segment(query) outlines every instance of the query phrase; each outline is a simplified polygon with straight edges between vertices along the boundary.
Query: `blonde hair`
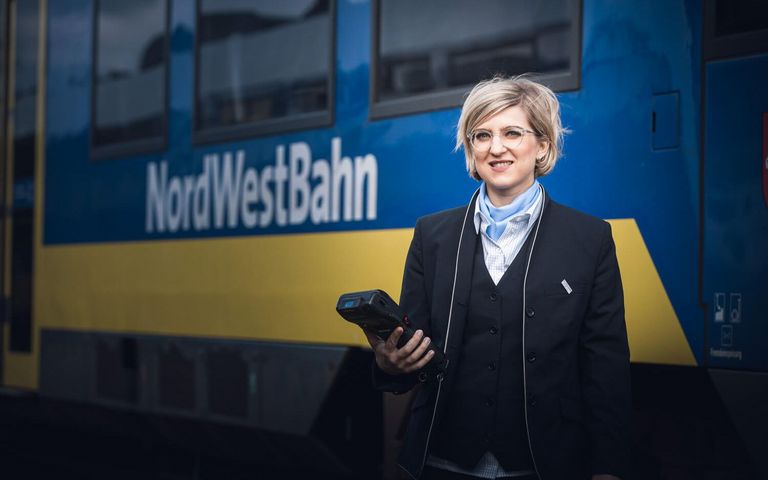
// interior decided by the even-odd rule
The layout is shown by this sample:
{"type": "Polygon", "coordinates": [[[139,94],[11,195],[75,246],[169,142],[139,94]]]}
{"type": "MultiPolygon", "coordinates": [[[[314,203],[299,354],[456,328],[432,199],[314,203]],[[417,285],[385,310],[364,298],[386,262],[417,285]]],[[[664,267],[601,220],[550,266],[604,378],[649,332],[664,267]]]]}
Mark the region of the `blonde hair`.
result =
{"type": "Polygon", "coordinates": [[[545,86],[521,76],[506,78],[499,75],[489,80],[482,81],[473,87],[464,102],[458,123],[455,150],[464,147],[467,170],[471,177],[481,180],[477,173],[474,156],[469,135],[477,126],[493,116],[508,108],[518,105],[523,109],[539,141],[547,142],[548,147],[544,156],[537,158],[534,173],[536,177],[547,175],[554,167],[562,151],[563,137],[567,130],[562,127],[559,111],[559,103],[553,91],[545,86]]]}

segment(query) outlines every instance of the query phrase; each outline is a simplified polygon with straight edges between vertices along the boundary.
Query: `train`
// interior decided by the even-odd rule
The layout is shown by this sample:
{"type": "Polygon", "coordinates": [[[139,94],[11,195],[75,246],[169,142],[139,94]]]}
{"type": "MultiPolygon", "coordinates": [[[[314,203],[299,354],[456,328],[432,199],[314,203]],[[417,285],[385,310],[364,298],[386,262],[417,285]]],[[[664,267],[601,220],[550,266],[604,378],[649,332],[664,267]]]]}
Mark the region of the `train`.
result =
{"type": "Polygon", "coordinates": [[[338,316],[333,306],[341,293],[379,288],[398,298],[405,256],[416,220],[425,214],[466,204],[478,185],[465,172],[462,152],[453,150],[461,101],[474,83],[492,76],[526,74],[556,90],[567,129],[564,154],[551,175],[539,179],[553,199],[607,220],[612,226],[623,281],[632,370],[636,478],[767,478],[768,330],[768,253],[768,9],[763,2],[712,0],[650,0],[642,3],[601,0],[420,0],[294,0],[289,2],[228,0],[2,0],[1,9],[2,200],[0,346],[0,396],[24,394],[29,402],[55,402],[64,417],[74,412],[99,428],[136,431],[135,424],[187,447],[343,477],[398,478],[393,459],[408,399],[373,392],[370,381],[372,354],[361,331],[338,316]]]}

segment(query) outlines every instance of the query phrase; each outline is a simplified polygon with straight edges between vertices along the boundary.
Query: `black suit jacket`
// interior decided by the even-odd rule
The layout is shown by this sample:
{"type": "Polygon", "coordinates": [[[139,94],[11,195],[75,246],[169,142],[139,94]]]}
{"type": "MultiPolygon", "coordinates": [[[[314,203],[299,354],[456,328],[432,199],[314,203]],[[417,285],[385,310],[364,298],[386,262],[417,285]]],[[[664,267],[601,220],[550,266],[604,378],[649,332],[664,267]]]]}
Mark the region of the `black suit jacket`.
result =
{"type": "MultiPolygon", "coordinates": [[[[527,433],[537,472],[542,480],[585,478],[592,474],[608,473],[625,477],[629,464],[630,392],[629,354],[624,317],[623,292],[610,226],[607,222],[558,204],[544,194],[544,204],[540,217],[529,235],[534,235],[523,288],[523,354],[527,433]],[[573,292],[568,293],[562,283],[565,279],[573,292]]],[[[476,242],[480,241],[473,224],[474,198],[471,205],[426,216],[418,220],[406,261],[400,303],[417,329],[421,327],[437,346],[444,348],[449,362],[444,380],[422,384],[414,399],[399,463],[414,479],[420,476],[434,427],[440,420],[454,381],[453,373],[460,354],[469,296],[476,242]]],[[[374,384],[384,391],[405,392],[418,383],[414,375],[388,376],[374,366],[374,384]]]]}

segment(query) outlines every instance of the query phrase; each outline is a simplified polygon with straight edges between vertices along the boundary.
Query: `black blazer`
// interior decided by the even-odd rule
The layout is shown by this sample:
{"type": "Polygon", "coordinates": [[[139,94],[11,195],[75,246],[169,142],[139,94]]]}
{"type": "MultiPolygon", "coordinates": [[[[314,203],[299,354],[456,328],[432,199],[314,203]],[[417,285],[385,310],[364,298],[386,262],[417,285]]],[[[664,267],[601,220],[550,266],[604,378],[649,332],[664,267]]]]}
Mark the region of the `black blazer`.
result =
{"type": "MultiPolygon", "coordinates": [[[[537,473],[542,480],[588,478],[590,474],[610,473],[624,478],[629,467],[630,389],[629,354],[625,325],[622,286],[610,226],[607,222],[555,203],[544,193],[543,209],[530,234],[534,236],[528,255],[523,287],[523,355],[527,434],[537,473]],[[567,281],[573,292],[568,293],[562,282],[567,281]]],[[[400,466],[416,479],[421,475],[431,435],[443,412],[446,396],[450,395],[466,320],[476,242],[480,241],[473,223],[474,198],[470,205],[426,216],[418,220],[406,261],[400,303],[416,328],[422,328],[437,346],[444,348],[449,362],[444,380],[425,383],[416,394],[399,460],[400,466]]],[[[400,393],[408,390],[418,383],[414,375],[389,376],[374,366],[374,382],[378,389],[400,393]]]]}

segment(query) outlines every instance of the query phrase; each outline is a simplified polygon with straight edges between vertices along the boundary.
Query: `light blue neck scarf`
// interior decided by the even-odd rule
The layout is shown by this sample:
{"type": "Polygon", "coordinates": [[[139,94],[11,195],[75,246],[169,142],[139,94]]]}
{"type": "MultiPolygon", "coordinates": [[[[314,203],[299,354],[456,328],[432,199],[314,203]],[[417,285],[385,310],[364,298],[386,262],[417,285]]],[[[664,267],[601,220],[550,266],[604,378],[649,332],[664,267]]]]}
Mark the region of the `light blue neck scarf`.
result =
{"type": "Polygon", "coordinates": [[[506,229],[507,225],[512,218],[530,208],[537,200],[540,193],[539,182],[535,179],[532,186],[515,198],[510,204],[499,207],[495,207],[491,202],[487,194],[486,183],[481,184],[480,192],[477,201],[481,212],[490,221],[485,233],[496,242],[506,229]]]}

